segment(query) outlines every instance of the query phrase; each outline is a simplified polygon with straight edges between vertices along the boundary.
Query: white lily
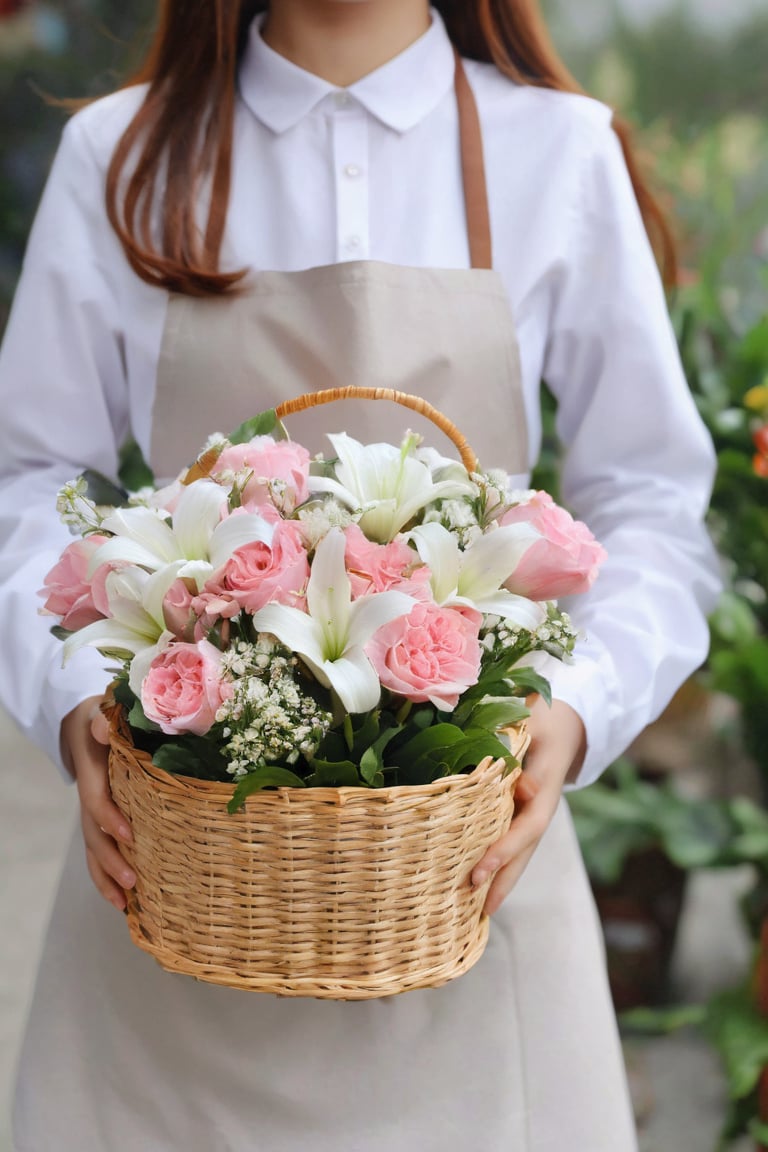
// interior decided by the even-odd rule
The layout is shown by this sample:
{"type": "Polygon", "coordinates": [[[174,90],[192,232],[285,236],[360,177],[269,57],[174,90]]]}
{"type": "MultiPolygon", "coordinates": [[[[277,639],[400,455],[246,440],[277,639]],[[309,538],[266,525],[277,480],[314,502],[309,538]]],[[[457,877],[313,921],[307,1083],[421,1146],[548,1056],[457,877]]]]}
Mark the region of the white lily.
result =
{"type": "Polygon", "coordinates": [[[464,605],[509,619],[522,627],[533,630],[541,624],[547,613],[541,604],[505,590],[502,586],[512,573],[529,547],[541,537],[530,525],[521,523],[499,527],[485,533],[462,551],[455,536],[439,523],[427,523],[416,528],[410,533],[420,557],[431,571],[431,587],[436,602],[441,605],[464,605]]]}
{"type": "Polygon", "coordinates": [[[363,512],[358,521],[368,539],[386,544],[426,505],[438,499],[473,494],[474,488],[468,477],[434,481],[430,467],[413,455],[419,438],[407,437],[400,448],[385,443],[364,445],[344,433],[329,435],[338,460],[335,466],[335,478],[310,477],[310,490],[330,492],[350,508],[363,512]]]}
{"type": "Polygon", "coordinates": [[[350,583],[344,561],[346,540],[340,529],[332,529],[317,546],[307,587],[307,613],[289,606],[269,604],[254,614],[253,625],[257,631],[271,634],[303,658],[321,683],[333,689],[349,713],[360,713],[376,707],[382,689],[377,675],[363,648],[377,629],[410,611],[415,602],[411,597],[396,591],[389,591],[352,600],[350,583]]]}
{"type": "Polygon", "coordinates": [[[236,549],[255,540],[270,544],[274,533],[274,526],[255,513],[240,513],[222,519],[221,514],[227,500],[227,492],[223,487],[209,480],[200,480],[184,488],[169,524],[167,512],[142,506],[118,509],[104,520],[101,528],[115,535],[95,552],[91,561],[89,575],[105,562],[129,563],[151,572],[165,570],[168,565],[175,565],[175,576],[194,579],[199,591],[214,571],[226,562],[236,549]]]}
{"type": "Polygon", "coordinates": [[[151,575],[138,566],[128,566],[111,572],[106,576],[105,586],[111,617],[95,622],[69,636],[64,644],[63,660],[65,664],[77,650],[86,646],[95,647],[105,654],[135,655],[155,645],[166,631],[162,609],[163,597],[177,576],[184,562],[176,562],[151,575]]]}

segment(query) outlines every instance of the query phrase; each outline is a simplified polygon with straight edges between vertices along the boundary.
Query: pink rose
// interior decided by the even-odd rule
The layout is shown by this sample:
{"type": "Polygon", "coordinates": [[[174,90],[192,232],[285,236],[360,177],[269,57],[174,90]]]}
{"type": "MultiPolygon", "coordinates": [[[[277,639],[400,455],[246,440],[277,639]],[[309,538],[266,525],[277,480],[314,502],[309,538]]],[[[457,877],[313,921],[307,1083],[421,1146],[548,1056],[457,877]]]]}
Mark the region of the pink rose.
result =
{"type": "Polygon", "coordinates": [[[501,519],[501,524],[528,523],[540,533],[542,538],[531,545],[506,583],[506,587],[512,592],[536,601],[549,600],[586,591],[591,587],[607,554],[584,523],[574,520],[566,510],[557,505],[547,493],[539,491],[528,502],[508,510],[501,519]]]}
{"type": "Polygon", "coordinates": [[[180,639],[191,640],[194,626],[197,618],[192,608],[194,595],[185,580],[178,577],[170,586],[163,597],[162,605],[163,617],[166,628],[180,639]]]}
{"type": "Polygon", "coordinates": [[[65,548],[58,562],[45,577],[44,587],[38,594],[48,597],[42,609],[44,613],[61,616],[61,627],[71,631],[76,631],[104,617],[107,613],[102,602],[98,606],[94,601],[92,582],[87,575],[90,563],[95,553],[101,545],[107,542],[108,537],[95,534],[70,544],[65,548]]]}
{"type": "Polygon", "coordinates": [[[401,617],[378,629],[365,649],[383,686],[395,693],[415,702],[429,701],[441,710],[448,711],[455,708],[461,694],[478,681],[481,653],[478,637],[483,615],[475,609],[440,607],[433,603],[424,602],[416,605],[407,617],[401,617]]]}
{"type": "Polygon", "coordinates": [[[222,702],[232,694],[231,685],[220,678],[222,653],[205,639],[193,644],[180,642],[172,643],[153,660],[141,687],[141,702],[146,716],[159,725],[163,732],[170,735],[189,733],[204,735],[214,723],[216,713],[222,702]]]}
{"type": "Polygon", "coordinates": [[[224,566],[210,578],[205,587],[206,592],[233,598],[241,608],[253,613],[270,602],[287,604],[296,606],[309,578],[309,563],[299,523],[291,521],[280,521],[275,527],[271,545],[256,540],[235,550],[224,566]]]}
{"type": "MultiPolygon", "coordinates": [[[[192,637],[195,641],[207,638],[211,631],[222,621],[229,620],[240,612],[240,605],[231,593],[204,591],[192,599],[191,605],[194,621],[192,637]]],[[[222,638],[226,631],[222,625],[222,638]]]]}
{"type": "Polygon", "coordinates": [[[259,436],[246,444],[233,446],[224,449],[218,458],[213,474],[214,478],[225,472],[241,472],[249,469],[253,474],[248,481],[242,495],[243,507],[250,508],[272,503],[272,496],[267,480],[279,481],[286,485],[285,498],[279,506],[289,512],[307,499],[309,494],[308,483],[310,455],[304,447],[292,441],[276,441],[270,436],[259,436]]]}
{"type": "Polygon", "coordinates": [[[374,592],[380,592],[396,588],[405,592],[404,583],[408,584],[408,594],[416,594],[418,599],[431,598],[429,587],[430,573],[417,554],[404,540],[397,538],[386,544],[369,541],[356,523],[343,530],[346,538],[345,562],[351,584],[353,599],[374,592]],[[426,594],[418,595],[416,589],[426,594]]]}

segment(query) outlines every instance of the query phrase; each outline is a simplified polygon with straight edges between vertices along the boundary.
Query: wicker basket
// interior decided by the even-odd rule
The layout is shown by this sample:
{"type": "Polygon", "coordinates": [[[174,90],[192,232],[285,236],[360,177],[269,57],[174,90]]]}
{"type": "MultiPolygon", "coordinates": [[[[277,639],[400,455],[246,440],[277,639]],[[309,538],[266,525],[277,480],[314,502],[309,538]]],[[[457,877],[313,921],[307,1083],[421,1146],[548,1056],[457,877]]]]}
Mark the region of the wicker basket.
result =
{"type": "MultiPolygon", "coordinates": [[[[139,879],[128,897],[127,916],[132,940],[168,970],[239,989],[332,999],[368,999],[443,984],[469,969],[482,955],[488,936],[488,919],[481,914],[489,883],[473,890],[469,877],[488,847],[507,830],[513,814],[515,784],[521,769],[505,774],[505,761],[486,758],[470,773],[445,778],[428,785],[381,788],[280,788],[253,794],[234,817],[226,812],[233,785],[175,776],[153,766],[150,756],[134,747],[122,708],[111,706],[110,784],[116,802],[132,824],[134,845],[120,848],[139,879]]],[[[282,407],[278,415],[349,395],[397,400],[430,416],[455,442],[468,469],[476,467],[473,454],[451,423],[420,399],[377,389],[345,389],[310,394],[282,407]]],[[[529,742],[524,725],[509,730],[510,750],[520,761],[529,742]]]]}
{"type": "MultiPolygon", "coordinates": [[[[444,983],[470,968],[482,955],[488,935],[488,918],[481,915],[488,885],[473,890],[468,877],[490,844],[508,829],[518,769],[504,777],[504,761],[487,758],[473,772],[414,787],[279,789],[253,794],[235,817],[226,813],[232,785],[174,776],[153,766],[148,755],[133,748],[121,709],[114,710],[109,775],[114,799],[133,825],[134,846],[120,848],[139,878],[128,896],[128,921],[133,942],[154,956],[164,968],[233,987],[296,996],[345,999],[365,999],[444,983]]],[[[525,731],[512,732],[511,750],[520,757],[526,744],[525,731]]]]}

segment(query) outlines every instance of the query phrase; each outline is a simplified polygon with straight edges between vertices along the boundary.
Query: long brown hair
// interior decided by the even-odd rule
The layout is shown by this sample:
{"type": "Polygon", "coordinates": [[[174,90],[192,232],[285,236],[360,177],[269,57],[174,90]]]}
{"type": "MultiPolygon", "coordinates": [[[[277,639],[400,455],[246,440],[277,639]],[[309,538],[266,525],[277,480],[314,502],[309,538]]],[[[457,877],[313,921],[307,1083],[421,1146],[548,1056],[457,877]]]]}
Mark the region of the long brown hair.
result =
{"type": "MultiPolygon", "coordinates": [[[[225,293],[236,285],[245,271],[221,272],[219,259],[229,197],[237,68],[253,17],[268,8],[268,0],[162,0],[158,25],[147,59],[129,84],[149,83],[146,98],[116,147],[108,172],[106,198],[109,218],[135,271],[145,280],[180,293],[200,295],[225,293]],[[209,211],[204,233],[201,237],[195,215],[198,194],[204,182],[209,188],[209,211]],[[152,215],[161,181],[163,185],[160,246],[152,237],[152,215]]],[[[553,47],[536,0],[432,0],[445,21],[451,39],[463,56],[491,63],[516,82],[568,92],[582,92],[553,47]]],[[[626,124],[614,117],[614,126],[621,143],[638,202],[667,283],[674,283],[676,268],[674,243],[664,214],[639,168],[626,124]]]]}

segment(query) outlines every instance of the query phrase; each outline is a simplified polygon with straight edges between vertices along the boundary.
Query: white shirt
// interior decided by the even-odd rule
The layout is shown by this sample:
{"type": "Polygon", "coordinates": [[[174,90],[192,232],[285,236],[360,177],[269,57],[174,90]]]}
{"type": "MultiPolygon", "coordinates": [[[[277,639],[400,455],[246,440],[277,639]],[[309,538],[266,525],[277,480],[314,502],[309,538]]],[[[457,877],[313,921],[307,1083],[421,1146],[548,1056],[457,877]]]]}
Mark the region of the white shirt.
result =
{"type": "MultiPolygon", "coordinates": [[[[495,264],[508,293],[519,335],[532,464],[540,448],[539,383],[544,377],[559,400],[558,430],[564,444],[563,499],[576,515],[588,522],[610,555],[593,591],[567,605],[585,635],[573,664],[552,670],[554,695],[576,707],[587,727],[588,755],[579,783],[593,779],[660,710],[707,653],[706,615],[717,589],[716,567],[703,523],[715,458],[684,381],[663,292],[607,107],[589,98],[516,85],[485,64],[466,61],[483,128],[495,264]]],[[[115,474],[117,448],[130,430],[148,455],[152,405],[168,294],[134,275],[105,216],[104,177],[115,143],[142,100],[144,89],[132,88],[100,100],[74,116],[67,126],[39,209],[0,360],[0,617],[3,621],[0,698],[30,736],[58,760],[59,722],[80,699],[105,687],[105,659],[92,651],[81,653],[62,673],[60,644],[49,635],[50,618],[37,616],[42,579],[70,538],[54,513],[56,490],[87,466],[115,474]]],[[[415,266],[469,266],[450,42],[435,12],[430,30],[404,53],[344,91],[291,64],[264,44],[256,20],[243,58],[235,120],[233,179],[222,267],[289,270],[364,258],[415,266]]]]}

